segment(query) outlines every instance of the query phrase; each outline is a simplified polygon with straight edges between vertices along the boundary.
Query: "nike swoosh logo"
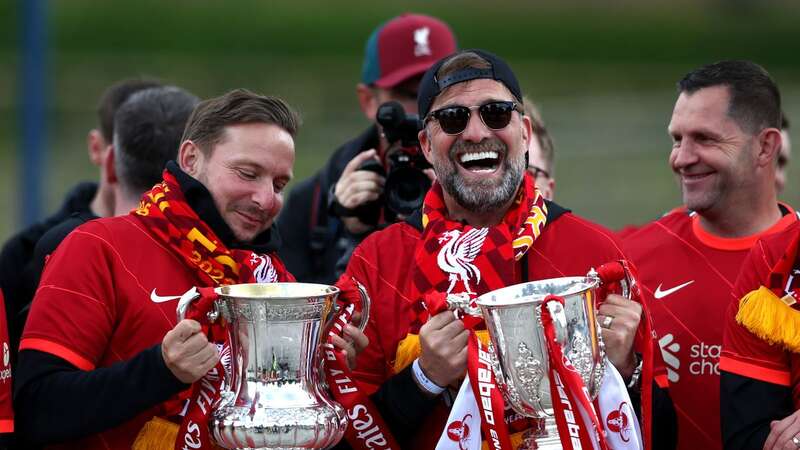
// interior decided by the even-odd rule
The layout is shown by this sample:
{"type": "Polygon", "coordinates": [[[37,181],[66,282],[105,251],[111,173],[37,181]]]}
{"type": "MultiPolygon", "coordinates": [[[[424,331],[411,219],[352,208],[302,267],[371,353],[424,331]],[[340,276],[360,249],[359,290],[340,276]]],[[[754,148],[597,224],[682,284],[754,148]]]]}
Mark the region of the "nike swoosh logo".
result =
{"type": "Polygon", "coordinates": [[[182,297],[180,295],[172,296],[161,296],[156,293],[156,289],[153,289],[153,290],[150,295],[150,298],[152,302],[157,303],[161,303],[169,301],[176,300],[180,299],[182,297]]]}
{"type": "Polygon", "coordinates": [[[669,295],[693,283],[694,279],[687,282],[666,290],[661,290],[662,286],[660,283],[654,293],[655,299],[660,299],[669,295]]]}

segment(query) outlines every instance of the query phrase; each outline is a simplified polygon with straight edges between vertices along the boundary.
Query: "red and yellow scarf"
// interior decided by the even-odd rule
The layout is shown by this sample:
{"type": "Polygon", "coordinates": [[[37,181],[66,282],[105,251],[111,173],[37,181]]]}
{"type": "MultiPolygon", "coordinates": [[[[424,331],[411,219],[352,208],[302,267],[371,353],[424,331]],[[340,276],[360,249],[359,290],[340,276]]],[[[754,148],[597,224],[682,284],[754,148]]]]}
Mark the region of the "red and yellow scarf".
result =
{"type": "Polygon", "coordinates": [[[533,243],[541,234],[547,222],[547,208],[543,197],[527,173],[514,201],[500,224],[491,227],[477,228],[448,218],[441,184],[435,183],[426,196],[423,206],[423,233],[415,253],[415,269],[411,297],[417,300],[413,307],[415,315],[410,332],[416,334],[429,316],[422,301],[426,294],[434,292],[455,293],[467,292],[475,296],[519,282],[517,262],[524,256],[533,243]]]}
{"type": "Polygon", "coordinates": [[[750,292],[741,299],[736,317],[737,322],[763,340],[771,344],[780,346],[792,352],[800,352],[800,277],[794,271],[800,268],[800,264],[798,248],[800,244],[800,228],[796,228],[793,232],[790,242],[781,258],[775,263],[766,279],[762,280],[764,284],[757,289],[750,292]]]}
{"type": "Polygon", "coordinates": [[[163,181],[144,194],[137,209],[133,210],[133,216],[143,223],[148,231],[195,270],[199,278],[211,286],[253,282],[295,281],[275,254],[259,255],[251,251],[235,249],[229,250],[213,231],[195,212],[187,202],[175,177],[165,169],[163,176],[163,181]]]}

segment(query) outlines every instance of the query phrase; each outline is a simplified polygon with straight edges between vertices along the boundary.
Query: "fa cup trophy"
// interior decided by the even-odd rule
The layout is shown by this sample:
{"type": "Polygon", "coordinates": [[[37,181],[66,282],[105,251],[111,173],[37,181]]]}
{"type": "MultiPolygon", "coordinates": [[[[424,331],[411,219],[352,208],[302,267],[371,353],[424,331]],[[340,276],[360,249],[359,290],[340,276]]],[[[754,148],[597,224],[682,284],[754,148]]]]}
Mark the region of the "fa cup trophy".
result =
{"type": "MultiPolygon", "coordinates": [[[[211,434],[219,446],[229,449],[322,449],[334,446],[343,436],[347,426],[345,410],[330,397],[321,368],[320,339],[333,318],[339,289],[333,286],[303,283],[235,284],[216,288],[212,311],[207,315],[211,322],[221,325],[227,334],[230,352],[222,350],[221,356],[226,375],[221,387],[219,399],[213,406],[209,426],[211,434]]],[[[368,322],[369,300],[362,291],[363,304],[361,328],[368,322]]]]}

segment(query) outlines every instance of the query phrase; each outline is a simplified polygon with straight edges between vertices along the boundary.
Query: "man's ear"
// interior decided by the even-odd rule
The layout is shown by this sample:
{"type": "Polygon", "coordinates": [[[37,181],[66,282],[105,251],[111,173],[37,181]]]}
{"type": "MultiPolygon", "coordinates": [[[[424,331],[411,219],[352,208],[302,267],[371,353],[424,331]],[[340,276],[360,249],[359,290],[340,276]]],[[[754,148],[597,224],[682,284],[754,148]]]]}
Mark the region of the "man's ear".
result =
{"type": "Polygon", "coordinates": [[[531,118],[525,115],[521,115],[522,137],[525,142],[526,148],[530,149],[530,144],[532,140],[533,135],[531,118]]]}
{"type": "Polygon", "coordinates": [[[99,167],[104,163],[103,154],[108,145],[101,133],[98,129],[91,129],[87,135],[87,150],[89,158],[92,164],[99,167]]]}
{"type": "Polygon", "coordinates": [[[756,160],[758,165],[763,167],[775,165],[775,160],[781,148],[782,138],[780,131],[776,128],[767,128],[762,130],[756,138],[757,148],[756,160]]]}
{"type": "Polygon", "coordinates": [[[359,82],[356,87],[356,92],[361,110],[364,115],[370,122],[374,122],[376,120],[376,116],[379,105],[375,90],[367,85],[359,82]]]}
{"type": "Polygon", "coordinates": [[[433,164],[432,159],[432,145],[428,133],[427,128],[423,128],[418,134],[418,139],[424,156],[428,162],[428,163],[433,164]]]}
{"type": "Polygon", "coordinates": [[[180,146],[178,154],[178,163],[181,169],[192,177],[196,177],[200,170],[204,161],[205,156],[201,149],[192,140],[186,140],[180,146]]]}
{"type": "Polygon", "coordinates": [[[115,152],[113,146],[109,146],[104,159],[102,163],[104,170],[105,181],[110,185],[114,184],[118,182],[118,177],[116,173],[115,162],[115,152]]]}

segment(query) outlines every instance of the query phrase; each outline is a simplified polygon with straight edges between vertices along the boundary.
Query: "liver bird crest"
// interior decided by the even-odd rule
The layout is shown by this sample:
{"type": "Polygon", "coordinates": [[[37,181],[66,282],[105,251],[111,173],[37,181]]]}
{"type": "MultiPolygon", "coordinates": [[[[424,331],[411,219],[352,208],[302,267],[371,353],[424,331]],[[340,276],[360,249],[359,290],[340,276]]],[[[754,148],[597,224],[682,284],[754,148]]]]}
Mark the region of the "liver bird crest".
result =
{"type": "Polygon", "coordinates": [[[470,280],[475,278],[475,285],[479,284],[481,279],[481,272],[472,262],[478,254],[488,234],[489,228],[474,228],[462,234],[461,230],[452,230],[444,232],[438,239],[440,244],[444,244],[438,253],[437,262],[442,271],[449,273],[450,284],[446,293],[451,293],[456,283],[459,279],[463,282],[466,293],[474,294],[470,286],[470,280]]]}

